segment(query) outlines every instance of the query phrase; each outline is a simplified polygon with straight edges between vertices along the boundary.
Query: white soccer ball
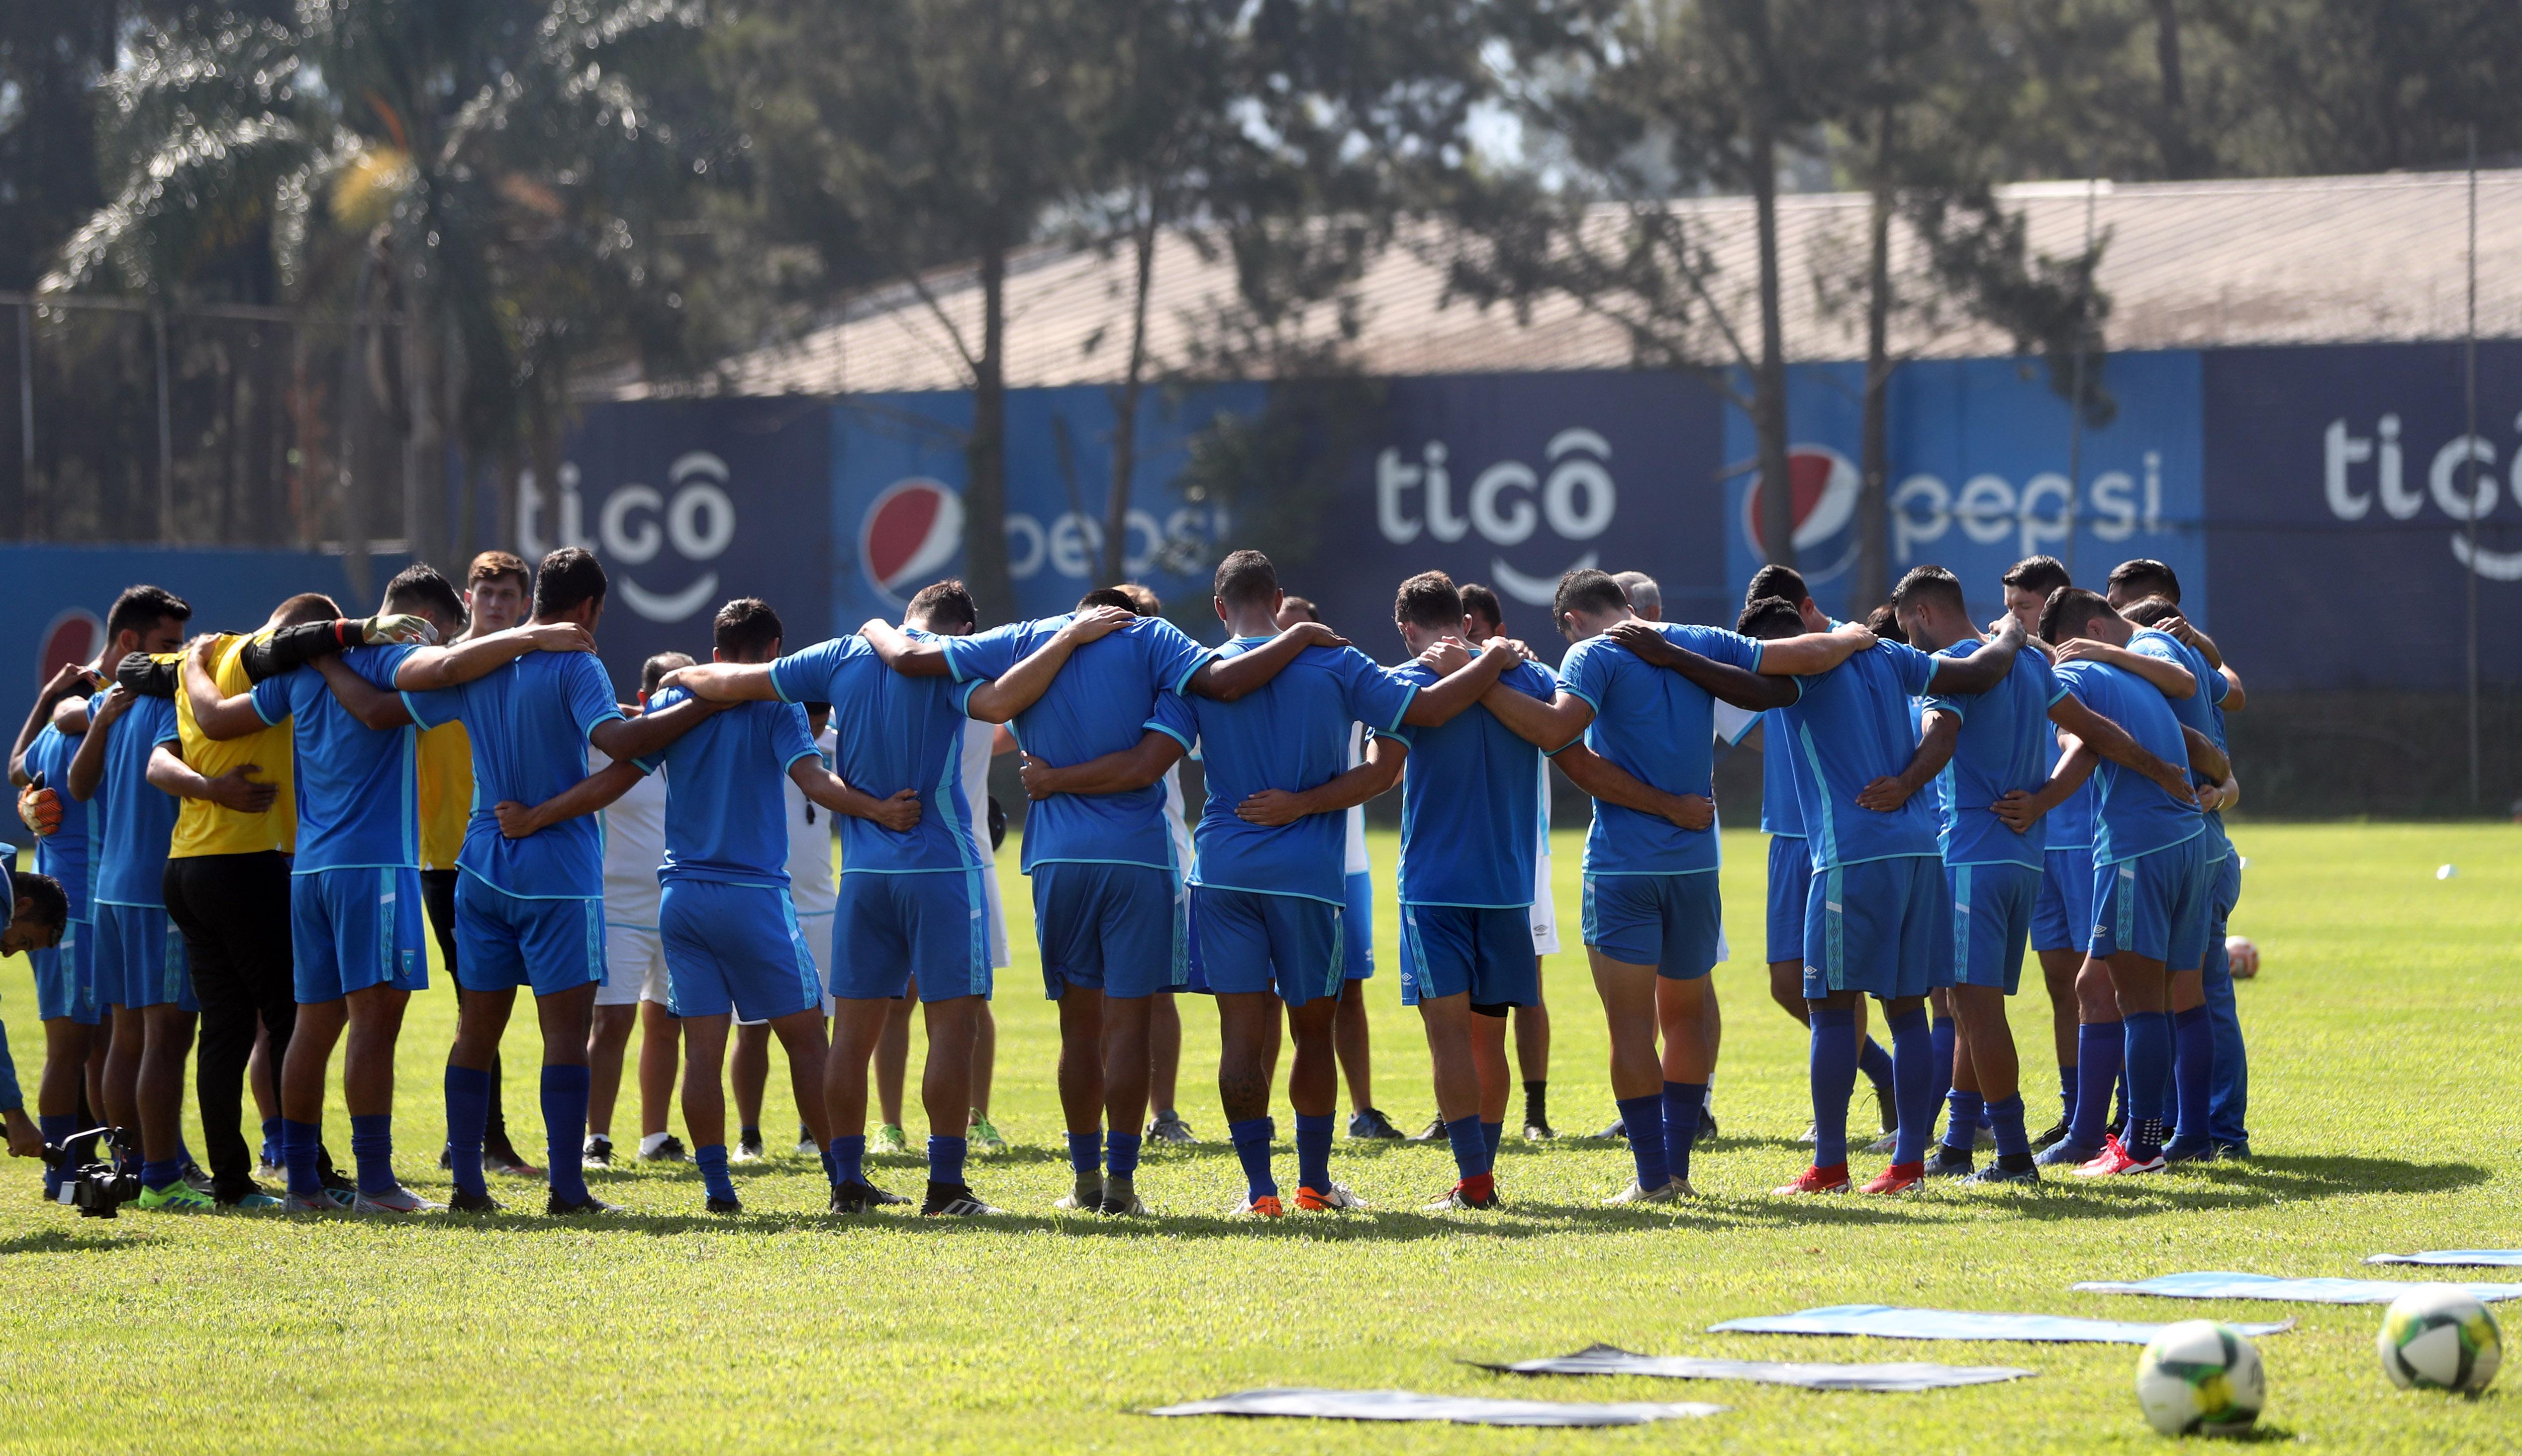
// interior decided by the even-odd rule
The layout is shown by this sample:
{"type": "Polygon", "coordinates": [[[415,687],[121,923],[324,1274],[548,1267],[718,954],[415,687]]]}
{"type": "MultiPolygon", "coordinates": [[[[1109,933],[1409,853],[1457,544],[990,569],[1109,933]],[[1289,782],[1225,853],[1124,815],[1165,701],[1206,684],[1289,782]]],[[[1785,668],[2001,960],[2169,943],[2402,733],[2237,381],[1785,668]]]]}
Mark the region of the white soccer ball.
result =
{"type": "Polygon", "coordinates": [[[2218,1321],[2198,1319],[2169,1325],[2140,1352],[2135,1373],[2135,1391],[2148,1423],[2160,1433],[2172,1436],[2187,1434],[2233,1435],[2249,1432],[2265,1404],[2265,1383],[2262,1359],[2253,1344],[2234,1328],[2218,1321]]]}
{"type": "Polygon", "coordinates": [[[2254,941],[2244,936],[2228,936],[2225,947],[2228,957],[2231,977],[2238,980],[2257,977],[2260,967],[2260,952],[2254,941]]]}
{"type": "Polygon", "coordinates": [[[2447,1285],[2419,1285],[2389,1305],[2375,1342],[2386,1375],[2401,1388],[2440,1389],[2471,1393],[2482,1391],[2492,1383],[2500,1362],[2500,1327],[2488,1305],[2461,1289],[2447,1285]]]}

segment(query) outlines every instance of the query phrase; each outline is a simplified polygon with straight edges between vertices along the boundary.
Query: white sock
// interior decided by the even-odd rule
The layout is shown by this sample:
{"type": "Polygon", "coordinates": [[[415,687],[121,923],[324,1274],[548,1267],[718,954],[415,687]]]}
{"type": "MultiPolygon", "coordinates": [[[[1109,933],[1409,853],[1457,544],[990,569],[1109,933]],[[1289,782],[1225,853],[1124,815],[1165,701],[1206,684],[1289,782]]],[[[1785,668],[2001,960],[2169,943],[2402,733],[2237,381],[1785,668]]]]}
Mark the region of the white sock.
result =
{"type": "Polygon", "coordinates": [[[643,1135],[638,1149],[642,1155],[652,1154],[665,1143],[670,1136],[666,1131],[643,1135]]]}

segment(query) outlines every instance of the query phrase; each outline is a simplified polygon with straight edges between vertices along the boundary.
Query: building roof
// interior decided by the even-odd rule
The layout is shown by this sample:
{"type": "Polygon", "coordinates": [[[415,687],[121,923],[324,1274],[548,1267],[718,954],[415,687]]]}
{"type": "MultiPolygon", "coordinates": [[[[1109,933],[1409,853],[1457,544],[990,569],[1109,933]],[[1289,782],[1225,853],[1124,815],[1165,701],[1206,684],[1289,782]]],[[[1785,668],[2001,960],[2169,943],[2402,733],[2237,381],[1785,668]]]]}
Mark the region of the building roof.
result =
{"type": "MultiPolygon", "coordinates": [[[[2077,256],[2090,226],[2106,243],[2098,283],[2112,300],[2106,339],[2113,351],[2460,339],[2464,332],[2468,274],[2468,174],[2436,172],[2180,183],[2041,182],[2000,190],[2002,200],[2025,215],[2032,250],[2058,258],[2077,256]]],[[[1369,373],[1387,376],[1616,368],[1635,362],[1629,337],[1616,322],[1556,296],[1537,301],[1525,316],[1446,297],[1446,238],[1432,225],[1411,229],[1371,266],[1357,291],[1360,325],[1351,356],[1369,373]]],[[[966,388],[957,338],[977,339],[980,294],[971,269],[947,269],[910,286],[870,292],[797,339],[730,358],[706,378],[670,385],[613,381],[601,393],[615,399],[701,394],[816,396],[966,388]]],[[[1124,251],[1037,247],[1012,259],[1007,282],[1006,380],[1013,387],[1111,383],[1126,365],[1131,267],[1124,251]]],[[[1861,358],[1865,194],[1794,194],[1779,201],[1788,355],[1797,363],[1861,358]],[[1823,278],[1845,297],[1827,305],[1823,278]]],[[[1156,371],[1186,365],[1208,321],[1234,303],[1232,265],[1189,239],[1169,233],[1159,244],[1148,317],[1156,371]]],[[[2522,338],[2522,170],[2478,173],[2478,334],[2522,338]]],[[[1718,264],[1710,292],[1748,334],[1754,328],[1753,213],[1749,198],[1709,198],[1672,205],[1718,264]]],[[[1895,317],[1892,350],[1917,358],[2010,353],[2008,337],[1967,318],[1895,317]]],[[[1319,344],[1336,327],[1328,305],[1311,313],[1296,332],[1319,344]]],[[[1712,330],[1694,341],[1697,358],[1719,365],[1729,358],[1712,330]]],[[[1595,210],[1606,235],[1620,225],[1619,208],[1595,210]]],[[[1914,252],[1895,228],[1894,269],[1914,252]]]]}

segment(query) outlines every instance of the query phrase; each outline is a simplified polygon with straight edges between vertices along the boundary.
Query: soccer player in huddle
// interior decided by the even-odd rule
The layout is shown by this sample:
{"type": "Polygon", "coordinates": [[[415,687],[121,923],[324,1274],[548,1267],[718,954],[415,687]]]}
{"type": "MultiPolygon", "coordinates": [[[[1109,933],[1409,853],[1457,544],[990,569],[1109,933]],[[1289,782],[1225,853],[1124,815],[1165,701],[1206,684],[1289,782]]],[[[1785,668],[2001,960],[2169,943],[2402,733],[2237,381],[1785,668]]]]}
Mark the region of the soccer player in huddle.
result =
{"type": "MultiPolygon", "coordinates": [[[[0,843],[0,907],[6,907],[9,918],[0,927],[0,957],[23,953],[31,957],[58,948],[69,921],[70,904],[63,885],[53,877],[32,871],[21,873],[14,870],[15,847],[0,843]]],[[[12,1156],[41,1156],[50,1138],[25,1112],[14,1062],[7,1049],[5,1027],[0,1027],[0,1126],[12,1156]]]]}
{"type": "MultiPolygon", "coordinates": [[[[1522,1127],[1526,1141],[1546,1141],[1557,1136],[1548,1119],[1547,1098],[1550,1053],[1550,1024],[1546,994],[1546,958],[1562,952],[1554,894],[1550,826],[1552,780],[1547,755],[1536,758],[1535,881],[1529,921],[1536,963],[1533,1004],[1511,1009],[1516,1063],[1523,1091],[1522,1127]]],[[[1475,647],[1504,634],[1503,604],[1493,589],[1482,584],[1469,583],[1460,587],[1464,610],[1463,638],[1475,647]]]]}
{"type": "MultiPolygon", "coordinates": [[[[2093,786],[2087,777],[2040,818],[2045,839],[2043,872],[2035,901],[2030,946],[2040,964],[2051,1010],[2051,1027],[2059,1078],[2061,1114],[2056,1124],[2032,1139],[2042,1151],[2067,1136],[2077,1104],[2079,1022],[2077,985],[2091,925],[2091,846],[2093,786]]],[[[2064,566],[2054,556],[2032,555],[2015,563],[1999,580],[2006,611],[2032,637],[2031,647],[2050,658],[2055,652],[2037,638],[2038,617],[2051,591],[2073,584],[2064,566]]],[[[2053,774],[2065,749],[2052,745],[2050,763],[2053,774]]]]}
{"type": "MultiPolygon", "coordinates": [[[[640,775],[600,811],[604,870],[605,982],[597,990],[589,1051],[590,1094],[587,1136],[580,1159],[586,1168],[611,1166],[616,1152],[611,1129],[633,1029],[640,1042],[636,1069],[640,1138],[634,1148],[639,1160],[681,1162],[688,1151],[666,1128],[678,1064],[681,1031],[670,1010],[667,959],[660,936],[658,869],[666,859],[667,784],[660,775],[640,775]]],[[[652,655],[642,664],[638,707],[644,714],[667,673],[693,664],[688,654],[671,651],[652,655]]],[[[599,777],[617,762],[590,746],[586,772],[599,777]]]]}

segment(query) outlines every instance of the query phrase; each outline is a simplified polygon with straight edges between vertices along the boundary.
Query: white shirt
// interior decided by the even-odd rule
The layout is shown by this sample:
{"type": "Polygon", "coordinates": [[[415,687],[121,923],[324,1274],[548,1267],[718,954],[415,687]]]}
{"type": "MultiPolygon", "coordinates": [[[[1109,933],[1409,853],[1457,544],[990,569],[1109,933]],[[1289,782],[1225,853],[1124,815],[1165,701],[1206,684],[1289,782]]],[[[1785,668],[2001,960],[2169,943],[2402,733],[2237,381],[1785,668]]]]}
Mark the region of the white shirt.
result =
{"type": "MultiPolygon", "coordinates": [[[[657,875],[665,855],[664,820],[668,791],[662,773],[643,775],[631,788],[599,815],[603,843],[604,914],[609,927],[656,931],[660,920],[660,887],[657,875]]],[[[590,745],[587,757],[589,774],[603,771],[615,761],[590,745]]]]}
{"type": "MultiPolygon", "coordinates": [[[[811,802],[791,778],[782,778],[788,816],[789,845],[787,867],[795,912],[802,917],[831,915],[836,909],[837,892],[833,869],[834,822],[831,812],[811,802]]],[[[826,770],[833,768],[837,733],[828,725],[815,741],[826,770]]]]}

